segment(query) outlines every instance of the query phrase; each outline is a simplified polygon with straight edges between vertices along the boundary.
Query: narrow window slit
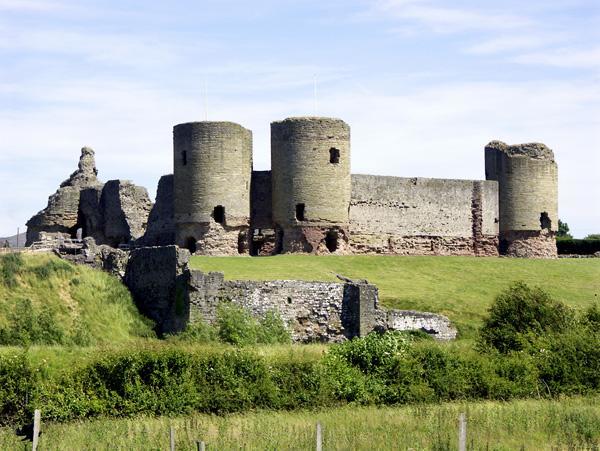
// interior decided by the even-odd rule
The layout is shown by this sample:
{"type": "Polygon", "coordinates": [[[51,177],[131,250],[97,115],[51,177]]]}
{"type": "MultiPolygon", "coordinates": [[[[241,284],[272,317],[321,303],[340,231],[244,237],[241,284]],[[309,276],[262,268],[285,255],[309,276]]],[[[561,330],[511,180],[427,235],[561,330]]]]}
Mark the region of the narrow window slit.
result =
{"type": "Polygon", "coordinates": [[[332,147],[329,151],[330,155],[330,163],[333,164],[338,164],[340,159],[340,150],[332,147]]]}
{"type": "Polygon", "coordinates": [[[304,203],[300,203],[296,205],[296,213],[295,213],[297,221],[304,221],[305,219],[305,205],[304,203]]]}

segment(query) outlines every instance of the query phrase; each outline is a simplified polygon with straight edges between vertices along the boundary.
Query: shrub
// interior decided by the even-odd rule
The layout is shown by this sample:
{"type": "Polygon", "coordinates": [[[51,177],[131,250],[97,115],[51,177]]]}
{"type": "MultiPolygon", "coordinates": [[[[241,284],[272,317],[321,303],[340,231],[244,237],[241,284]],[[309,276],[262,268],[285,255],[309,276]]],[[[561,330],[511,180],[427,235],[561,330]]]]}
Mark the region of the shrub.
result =
{"type": "Polygon", "coordinates": [[[8,324],[4,327],[0,328],[0,345],[17,345],[26,346],[32,344],[68,344],[69,340],[65,331],[57,320],[54,312],[48,306],[42,306],[36,313],[30,299],[16,299],[13,311],[7,315],[8,324]]]}
{"type": "Polygon", "coordinates": [[[231,303],[221,303],[217,309],[217,326],[219,339],[224,342],[239,346],[254,344],[257,342],[257,331],[258,323],[248,311],[231,303]]]}
{"type": "Polygon", "coordinates": [[[27,419],[31,418],[31,410],[29,400],[33,399],[33,393],[36,380],[36,373],[29,363],[25,353],[21,353],[16,355],[0,355],[0,425],[14,424],[23,422],[27,419]]]}
{"type": "Polygon", "coordinates": [[[291,343],[291,336],[290,331],[286,327],[281,317],[278,312],[272,310],[267,312],[263,318],[259,320],[259,326],[257,332],[257,342],[263,344],[286,344],[291,343]]]}
{"type": "Polygon", "coordinates": [[[288,343],[291,341],[291,336],[279,314],[274,311],[268,311],[262,319],[258,322],[246,309],[237,306],[231,303],[221,303],[217,309],[217,319],[216,324],[218,331],[218,336],[221,341],[238,346],[250,345],[258,343],[265,344],[288,343]]]}
{"type": "Polygon", "coordinates": [[[6,255],[0,256],[0,280],[6,287],[10,288],[14,288],[17,284],[17,276],[23,268],[25,263],[20,253],[10,253],[6,255]]]}
{"type": "Polygon", "coordinates": [[[600,252],[600,239],[562,239],[557,241],[557,248],[558,254],[563,255],[567,254],[586,255],[591,255],[597,252],[600,252]]]}
{"type": "Polygon", "coordinates": [[[188,324],[185,330],[177,334],[167,336],[167,339],[171,341],[185,341],[197,343],[208,343],[217,341],[218,337],[218,332],[216,328],[203,320],[200,319],[192,324],[188,324]]]}
{"type": "Polygon", "coordinates": [[[550,331],[558,332],[566,329],[568,325],[572,323],[573,315],[569,308],[563,304],[554,300],[544,291],[540,288],[531,288],[522,282],[517,282],[497,297],[489,310],[489,317],[484,320],[484,324],[480,332],[480,343],[485,346],[490,346],[503,353],[524,349],[525,343],[533,337],[539,336],[550,331]]]}

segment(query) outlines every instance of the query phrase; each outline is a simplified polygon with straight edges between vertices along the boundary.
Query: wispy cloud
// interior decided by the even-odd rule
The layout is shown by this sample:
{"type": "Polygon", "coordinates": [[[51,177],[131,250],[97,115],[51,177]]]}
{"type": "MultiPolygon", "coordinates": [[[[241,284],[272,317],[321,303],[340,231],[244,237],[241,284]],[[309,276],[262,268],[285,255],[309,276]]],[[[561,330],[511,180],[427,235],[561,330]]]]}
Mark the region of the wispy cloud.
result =
{"type": "Polygon", "coordinates": [[[4,10],[5,11],[48,11],[53,10],[62,9],[64,5],[60,2],[48,0],[0,0],[0,11],[4,10]]]}
{"type": "Polygon", "coordinates": [[[390,19],[416,22],[426,29],[438,33],[458,33],[476,30],[504,30],[522,27],[530,23],[528,18],[516,15],[507,14],[500,9],[490,9],[451,7],[444,3],[425,0],[380,0],[375,3],[371,13],[390,19]]]}
{"type": "Polygon", "coordinates": [[[511,61],[522,64],[528,64],[543,65],[567,68],[587,68],[600,69],[600,46],[589,48],[577,48],[564,47],[556,49],[549,49],[542,51],[522,54],[513,58],[511,61]]]}

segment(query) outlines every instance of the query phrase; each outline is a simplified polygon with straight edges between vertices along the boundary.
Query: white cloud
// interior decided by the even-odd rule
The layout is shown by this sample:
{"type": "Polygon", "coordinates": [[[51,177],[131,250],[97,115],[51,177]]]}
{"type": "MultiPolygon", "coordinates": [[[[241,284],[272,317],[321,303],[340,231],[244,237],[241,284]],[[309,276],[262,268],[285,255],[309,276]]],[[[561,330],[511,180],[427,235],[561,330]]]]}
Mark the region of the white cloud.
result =
{"type": "Polygon", "coordinates": [[[478,30],[504,30],[522,27],[531,23],[528,18],[505,13],[499,8],[490,9],[450,7],[446,4],[442,5],[438,2],[423,0],[378,0],[367,16],[385,18],[393,18],[404,21],[415,21],[430,30],[439,33],[457,33],[478,30]]]}
{"type": "Polygon", "coordinates": [[[567,48],[549,49],[542,51],[523,54],[514,57],[511,61],[522,64],[530,64],[551,66],[567,68],[585,68],[600,69],[600,46],[591,48],[567,48]]]}

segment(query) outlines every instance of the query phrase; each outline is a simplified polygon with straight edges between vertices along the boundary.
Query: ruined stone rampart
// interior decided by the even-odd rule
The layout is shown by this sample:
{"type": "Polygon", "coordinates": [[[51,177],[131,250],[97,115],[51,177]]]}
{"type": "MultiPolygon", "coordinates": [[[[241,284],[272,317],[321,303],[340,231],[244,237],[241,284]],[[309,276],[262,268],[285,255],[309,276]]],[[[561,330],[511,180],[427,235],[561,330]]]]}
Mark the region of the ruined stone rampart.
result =
{"type": "Polygon", "coordinates": [[[130,255],[124,280],[129,288],[140,311],[155,322],[159,333],[174,333],[183,330],[187,324],[199,321],[215,322],[217,315],[217,307],[224,302],[230,302],[245,309],[258,318],[273,310],[279,314],[297,342],[335,342],[358,336],[363,336],[374,330],[422,330],[439,339],[455,338],[456,332],[444,316],[420,312],[385,310],[378,307],[378,288],[365,282],[350,282],[342,283],[287,280],[265,281],[225,280],[223,274],[216,272],[205,273],[188,268],[189,251],[172,246],[135,249],[130,255]]]}
{"type": "Polygon", "coordinates": [[[413,255],[417,254],[448,255],[497,255],[498,214],[497,183],[481,181],[375,176],[369,175],[352,175],[352,197],[350,208],[349,245],[355,253],[383,253],[413,255]]]}

